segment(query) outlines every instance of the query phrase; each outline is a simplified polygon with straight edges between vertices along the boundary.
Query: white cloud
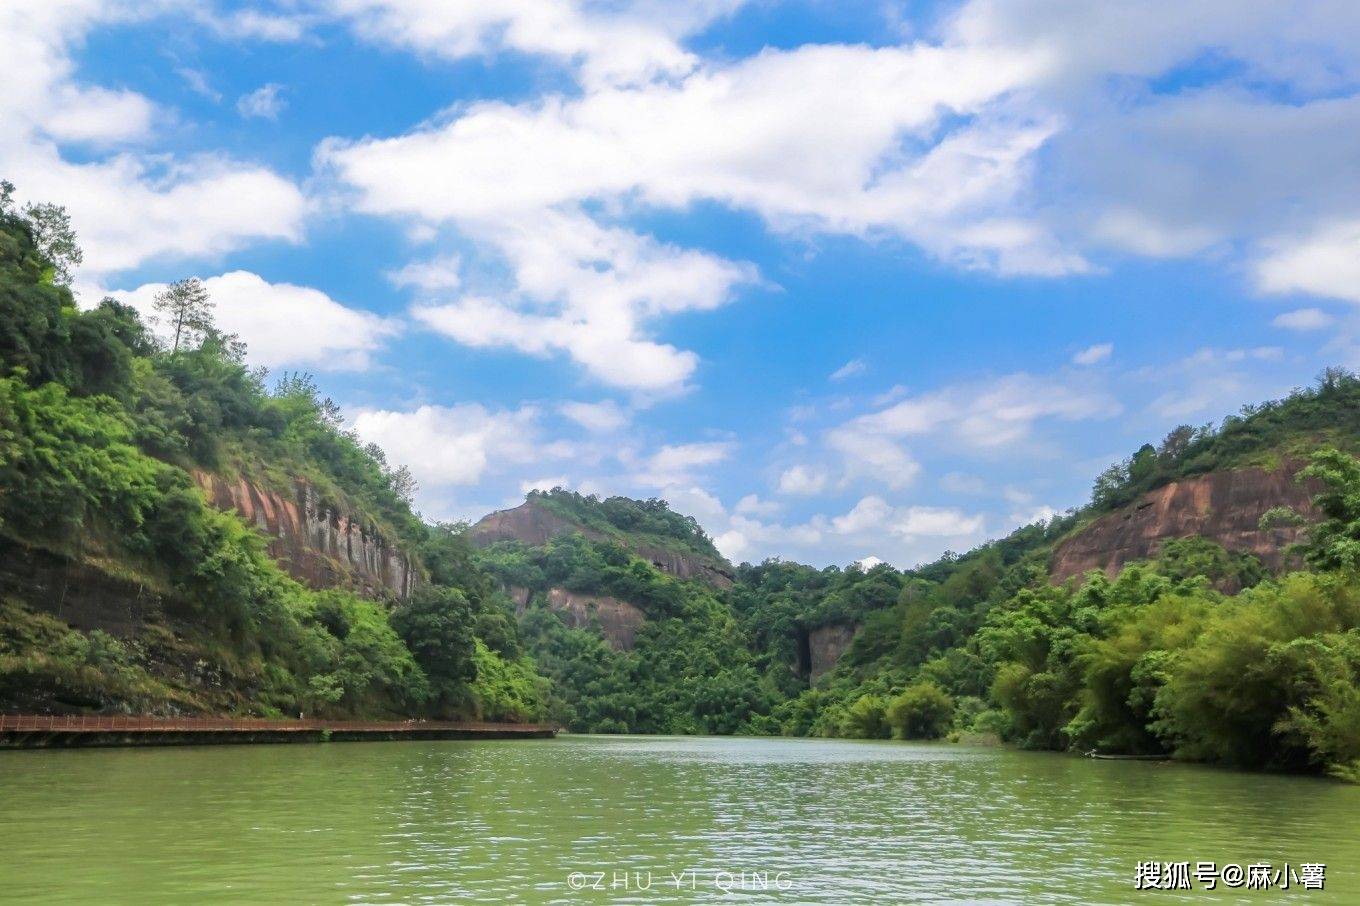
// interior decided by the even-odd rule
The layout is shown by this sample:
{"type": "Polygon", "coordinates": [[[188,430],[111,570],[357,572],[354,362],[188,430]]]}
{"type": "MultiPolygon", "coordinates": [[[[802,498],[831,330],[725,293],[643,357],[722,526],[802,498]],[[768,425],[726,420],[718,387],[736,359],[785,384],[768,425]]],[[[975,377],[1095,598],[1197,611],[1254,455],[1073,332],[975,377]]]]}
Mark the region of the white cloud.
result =
{"type": "Polygon", "coordinates": [[[1073,365],[1088,366],[1096,364],[1109,358],[1114,348],[1112,343],[1103,343],[1090,346],[1076,353],[1072,358],[1073,365]]]}
{"type": "Polygon", "coordinates": [[[462,258],[456,254],[452,254],[425,261],[412,262],[399,269],[388,273],[388,278],[396,287],[413,287],[427,292],[458,289],[462,283],[462,258]]]}
{"type": "Polygon", "coordinates": [[[868,430],[852,422],[829,431],[826,435],[826,444],[843,457],[846,478],[865,478],[876,481],[894,490],[904,488],[913,483],[922,469],[910,452],[890,437],[868,430]]]}
{"type": "Polygon", "coordinates": [[[595,4],[573,0],[520,0],[498,3],[452,3],[435,0],[326,0],[331,11],[350,20],[355,31],[368,41],[412,49],[422,54],[453,59],[509,49],[579,64],[581,77],[588,82],[623,82],[663,75],[681,75],[695,66],[695,58],[678,44],[679,39],[740,6],[743,0],[708,0],[679,4],[640,2],[595,4]]]}
{"type": "Polygon", "coordinates": [[[283,86],[276,83],[268,83],[238,98],[236,106],[240,115],[246,118],[259,118],[276,120],[288,103],[282,95],[283,86]]]}
{"type": "Polygon", "coordinates": [[[1280,314],[1271,321],[1273,326],[1296,331],[1310,331],[1323,329],[1333,324],[1335,320],[1332,316],[1317,308],[1303,308],[1280,314]]]}
{"type": "Polygon", "coordinates": [[[208,154],[183,160],[119,148],[152,139],[157,111],[151,101],[133,92],[80,83],[69,51],[97,26],[136,20],[163,12],[164,4],[143,5],[106,0],[66,0],[62,2],[0,5],[0,44],[6,52],[6,78],[0,93],[0,172],[17,185],[24,199],[51,201],[67,206],[86,256],[82,275],[87,281],[140,265],[154,258],[216,256],[258,239],[299,240],[306,204],[294,184],[263,167],[208,154]],[[66,157],[58,145],[75,141],[98,152],[66,157]]]}
{"type": "MultiPolygon", "coordinates": [[[[1347,163],[1360,149],[1360,99],[1341,95],[1356,72],[1360,14],[1339,4],[1243,9],[1227,0],[1197,0],[1171,10],[1140,4],[1051,5],[1043,0],[971,0],[943,19],[934,39],[884,47],[829,45],[770,50],[737,60],[700,59],[679,49],[678,38],[722,10],[711,6],[678,24],[671,7],[525,2],[486,10],[386,0],[349,0],[338,6],[368,38],[449,57],[510,48],[575,64],[580,90],[517,103],[485,102],[452,108],[405,136],[324,144],[317,158],[356,192],[359,208],[433,227],[449,225],[510,266],[512,299],[455,303],[448,311],[449,335],[541,354],[559,350],[616,387],[675,388],[691,377],[697,359],[645,335],[658,313],[643,301],[652,281],[629,267],[633,247],[656,242],[618,225],[635,212],[713,202],[759,215],[772,231],[898,238],[956,266],[1013,274],[1058,275],[1089,270],[1088,253],[1105,248],[1164,257],[1231,248],[1280,248],[1261,285],[1349,293],[1357,283],[1326,247],[1327,273],[1285,278],[1287,237],[1304,235],[1328,217],[1347,224],[1359,217],[1360,178],[1347,163]],[[1211,50],[1228,56],[1243,74],[1203,89],[1154,90],[1155,80],[1211,50]],[[1304,97],[1289,104],[1255,89],[1260,78],[1281,80],[1304,97]],[[593,228],[592,251],[537,257],[593,228]],[[597,282],[611,283],[626,303],[590,304],[597,282]],[[466,325],[494,316],[503,329],[477,332],[466,325]]],[[[689,292],[681,283],[667,312],[712,308],[755,274],[695,250],[667,249],[666,258],[700,254],[716,278],[689,292]]]]}
{"type": "Polygon", "coordinates": [[[377,443],[387,454],[390,462],[407,465],[421,485],[421,501],[437,512],[447,508],[451,488],[475,485],[508,466],[538,463],[569,452],[559,445],[541,443],[538,428],[539,410],[528,406],[513,410],[494,411],[474,402],[447,406],[426,405],[409,411],[363,409],[352,418],[352,427],[364,441],[377,443]]]}
{"type": "MultiPolygon", "coordinates": [[[[1299,293],[1343,299],[1360,304],[1360,219],[1330,226],[1306,238],[1284,245],[1267,256],[1258,267],[1258,284],[1263,291],[1274,293],[1299,293]]],[[[1353,126],[1360,122],[1358,116],[1353,126]]]]}
{"type": "Polygon", "coordinates": [[[1028,438],[1035,423],[1047,419],[1074,421],[1112,417],[1120,411],[1120,404],[1109,394],[1088,383],[1080,387],[1059,377],[1038,377],[1021,372],[988,381],[951,386],[903,400],[839,426],[828,435],[828,442],[852,460],[881,462],[869,471],[882,474],[894,467],[894,440],[910,436],[943,435],[970,449],[985,450],[1012,444],[1028,438]]]}
{"type": "Polygon", "coordinates": [[[847,513],[830,519],[829,530],[838,535],[862,537],[886,534],[909,540],[924,538],[979,539],[984,529],[985,519],[980,515],[970,515],[957,508],[914,505],[896,508],[880,497],[871,495],[863,498],[847,513]]]}
{"type": "Polygon", "coordinates": [[[590,431],[598,433],[606,433],[618,430],[629,422],[629,414],[611,399],[598,402],[592,403],[577,401],[570,401],[562,404],[559,409],[563,415],[590,431]]]}
{"type": "Polygon", "coordinates": [[[682,388],[698,366],[698,355],[646,337],[646,324],[669,314],[689,310],[708,310],[728,302],[735,286],[754,280],[754,269],[704,253],[677,248],[627,231],[602,227],[582,215],[542,214],[530,226],[488,228],[484,235],[513,266],[515,285],[512,292],[496,298],[469,295],[447,305],[419,305],[411,312],[418,321],[467,346],[510,347],[537,357],[563,351],[607,385],[638,391],[673,392],[682,388]]]}
{"type": "Polygon", "coordinates": [[[1009,517],[1009,521],[1013,526],[1020,527],[1029,525],[1039,522],[1047,523],[1058,515],[1058,511],[1048,505],[1040,505],[1025,509],[1014,510],[1009,517]]]}
{"type": "Polygon", "coordinates": [[[757,494],[747,494],[740,499],[735,507],[734,512],[743,515],[755,517],[768,517],[777,514],[782,508],[778,502],[761,500],[757,494]]]}
{"type": "Polygon", "coordinates": [[[826,488],[829,478],[825,472],[816,468],[801,464],[792,466],[781,473],[778,480],[777,487],[779,493],[789,495],[809,496],[819,494],[826,488]]]}
{"type": "Polygon", "coordinates": [[[867,366],[863,359],[856,358],[847,362],[829,375],[829,380],[834,381],[840,381],[863,373],[867,370],[867,366]]]}
{"type": "MultiPolygon", "coordinates": [[[[270,368],[288,366],[330,371],[367,369],[372,363],[372,357],[400,327],[394,322],[362,310],[347,307],[317,289],[286,283],[271,283],[252,272],[234,271],[202,280],[215,306],[214,315],[218,328],[238,335],[247,343],[250,362],[270,368]]],[[[151,283],[129,291],[112,291],[107,294],[137,308],[148,320],[156,317],[152,304],[155,295],[166,288],[164,283],[151,283]]],[[[80,294],[88,305],[105,293],[88,289],[80,294]]]]}
{"type": "Polygon", "coordinates": [[[724,441],[707,441],[662,446],[648,456],[640,457],[628,450],[620,451],[619,458],[633,471],[628,480],[639,486],[650,488],[670,488],[690,486],[696,484],[696,477],[708,467],[729,459],[735,445],[724,441]]]}
{"type": "Polygon", "coordinates": [[[549,491],[555,488],[566,488],[570,486],[568,480],[564,475],[554,477],[547,477],[521,481],[519,485],[520,495],[526,495],[531,491],[549,491]]]}

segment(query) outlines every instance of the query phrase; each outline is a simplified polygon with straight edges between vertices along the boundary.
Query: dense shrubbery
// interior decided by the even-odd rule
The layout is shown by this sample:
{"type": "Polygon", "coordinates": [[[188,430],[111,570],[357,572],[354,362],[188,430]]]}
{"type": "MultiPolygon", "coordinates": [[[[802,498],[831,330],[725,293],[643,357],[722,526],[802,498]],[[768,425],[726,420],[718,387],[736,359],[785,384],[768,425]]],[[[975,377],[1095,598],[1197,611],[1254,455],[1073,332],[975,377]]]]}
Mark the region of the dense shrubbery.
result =
{"type": "Polygon", "coordinates": [[[776,694],[758,676],[743,630],[727,606],[706,587],[673,579],[611,542],[595,542],[578,535],[564,535],[537,549],[513,543],[498,543],[480,554],[483,565],[506,582],[535,593],[520,624],[525,643],[541,670],[552,680],[551,717],[574,730],[597,732],[732,733],[742,730],[750,716],[767,710],[776,694]],[[541,593],[551,587],[615,596],[640,606],[648,616],[631,652],[615,651],[590,629],[571,629],[543,605],[541,593]]]}
{"type": "Polygon", "coordinates": [[[1050,584],[1037,551],[1004,568],[996,551],[959,561],[941,582],[909,577],[895,605],[869,615],[859,638],[827,682],[775,707],[763,730],[795,734],[924,738],[953,731],[975,735],[995,735],[1025,747],[1155,754],[1254,768],[1321,771],[1360,780],[1360,582],[1352,554],[1360,545],[1360,461],[1330,448],[1316,453],[1303,475],[1327,486],[1318,501],[1326,519],[1310,530],[1304,557],[1323,572],[1268,578],[1256,559],[1227,552],[1202,538],[1167,542],[1155,562],[1129,566],[1112,580],[1098,573],[1060,587],[1050,584]],[[1230,596],[1215,588],[1245,589],[1230,596]]]}
{"type": "Polygon", "coordinates": [[[428,528],[409,510],[410,476],[342,430],[338,412],[306,376],[286,375],[272,394],[265,390],[263,373],[245,368],[241,343],[213,329],[202,294],[189,294],[200,306],[174,348],[162,348],[132,309],[109,300],[82,313],[59,280],[78,254],[60,208],[42,208],[42,222],[11,210],[7,185],[0,190],[0,537],[54,553],[73,563],[93,563],[156,593],[174,627],[147,626],[141,637],[123,642],[98,632],[79,633],[10,599],[0,615],[0,703],[26,701],[56,707],[119,707],[127,709],[248,709],[275,713],[489,715],[532,718],[541,712],[545,693],[522,655],[516,626],[492,579],[474,567],[464,541],[446,527],[428,528]],[[431,580],[397,609],[341,591],[313,592],[293,581],[266,555],[262,538],[235,516],[209,508],[186,468],[258,470],[263,481],[304,477],[421,552],[431,580]],[[156,658],[143,639],[158,632],[236,692],[211,697],[156,658]]]}

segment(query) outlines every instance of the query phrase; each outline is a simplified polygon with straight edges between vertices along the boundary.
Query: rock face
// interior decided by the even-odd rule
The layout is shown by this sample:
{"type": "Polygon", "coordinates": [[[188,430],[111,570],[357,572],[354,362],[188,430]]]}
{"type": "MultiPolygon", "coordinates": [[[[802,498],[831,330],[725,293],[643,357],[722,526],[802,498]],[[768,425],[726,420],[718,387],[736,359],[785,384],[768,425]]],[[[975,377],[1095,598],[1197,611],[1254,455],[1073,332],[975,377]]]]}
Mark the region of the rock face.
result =
{"type": "MultiPolygon", "coordinates": [[[[645,615],[636,605],[613,597],[572,592],[555,587],[548,590],[546,600],[548,608],[561,616],[566,625],[572,628],[589,628],[597,622],[605,641],[616,650],[627,651],[633,648],[638,630],[645,620],[645,615]]],[[[517,614],[522,615],[527,607],[529,596],[528,589],[511,588],[510,593],[517,605],[517,614]]]]}
{"type": "Polygon", "coordinates": [[[809,680],[814,683],[823,675],[832,670],[853,641],[859,626],[854,624],[833,623],[813,629],[808,633],[809,680]]]}
{"type": "Polygon", "coordinates": [[[268,551],[290,575],[313,588],[350,587],[372,596],[406,598],[420,579],[411,558],[369,524],[356,516],[322,504],[314,488],[306,481],[297,481],[291,498],[240,479],[233,482],[211,473],[195,471],[193,476],[215,507],[234,510],[268,538],[268,551]]]}
{"type": "MultiPolygon", "coordinates": [[[[527,501],[518,507],[489,514],[477,522],[470,530],[469,539],[477,546],[486,546],[500,541],[515,540],[530,546],[543,546],[550,539],[559,535],[578,532],[593,540],[607,540],[605,535],[563,517],[532,501],[527,501]]],[[[733,584],[733,573],[725,562],[642,543],[628,545],[632,551],[661,570],[680,579],[697,579],[719,588],[727,588],[733,584]]]]}
{"type": "Polygon", "coordinates": [[[0,538],[0,597],[13,597],[70,625],[85,631],[98,629],[122,637],[134,637],[147,621],[164,613],[164,603],[158,594],[136,582],[116,576],[96,567],[0,538]]]}
{"type": "Polygon", "coordinates": [[[1212,473],[1172,483],[1152,491],[1130,505],[1099,518],[1057,546],[1050,575],[1058,582],[1098,569],[1113,577],[1126,563],[1155,556],[1164,540],[1201,535],[1230,551],[1256,554],[1272,571],[1285,567],[1285,547],[1299,540],[1303,527],[1286,527],[1263,531],[1257,526],[1262,515],[1275,506],[1293,507],[1310,522],[1319,517],[1310,500],[1318,488],[1293,480],[1300,464],[1294,463],[1273,471],[1251,468],[1212,473]]]}

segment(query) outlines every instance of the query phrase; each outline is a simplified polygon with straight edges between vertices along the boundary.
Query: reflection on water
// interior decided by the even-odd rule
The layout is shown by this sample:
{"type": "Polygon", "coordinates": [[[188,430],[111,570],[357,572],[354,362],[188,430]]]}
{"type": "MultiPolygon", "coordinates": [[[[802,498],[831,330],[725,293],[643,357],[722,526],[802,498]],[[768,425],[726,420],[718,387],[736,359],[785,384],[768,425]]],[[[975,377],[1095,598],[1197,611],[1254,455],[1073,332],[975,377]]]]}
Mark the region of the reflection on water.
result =
{"type": "Polygon", "coordinates": [[[943,745],[808,740],[567,736],[554,741],[375,743],[0,753],[0,899],[123,902],[683,902],[724,899],[714,872],[733,874],[732,898],[748,902],[1167,902],[1176,894],[1133,890],[1134,865],[1141,860],[1327,864],[1327,891],[1235,892],[1254,901],[1299,898],[1360,904],[1360,789],[1321,780],[943,745]],[[591,890],[617,883],[616,873],[627,873],[631,890],[591,890]]]}

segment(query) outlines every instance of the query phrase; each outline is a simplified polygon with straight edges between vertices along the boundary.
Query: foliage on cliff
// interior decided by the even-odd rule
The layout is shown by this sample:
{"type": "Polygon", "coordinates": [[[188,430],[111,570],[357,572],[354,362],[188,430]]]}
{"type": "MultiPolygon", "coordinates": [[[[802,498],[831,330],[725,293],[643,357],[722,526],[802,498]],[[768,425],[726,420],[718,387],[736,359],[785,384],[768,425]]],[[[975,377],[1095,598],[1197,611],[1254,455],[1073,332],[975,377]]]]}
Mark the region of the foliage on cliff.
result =
{"type": "Polygon", "coordinates": [[[718,561],[723,559],[704,530],[693,517],[673,512],[665,500],[657,499],[640,500],[617,496],[602,499],[594,495],[586,495],[560,488],[547,491],[529,491],[528,500],[603,536],[634,545],[647,544],[696,554],[718,561]]]}
{"type": "Polygon", "coordinates": [[[1157,446],[1146,444],[1128,458],[1109,467],[1094,483],[1091,508],[1097,512],[1116,508],[1133,501],[1146,492],[1181,478],[1248,465],[1275,466],[1283,456],[1304,454],[1325,444],[1353,450],[1360,448],[1360,378],[1342,368],[1328,368],[1311,387],[1297,389],[1282,399],[1246,406],[1239,414],[1226,417],[1219,426],[1178,426],[1157,446]]]}
{"type": "Polygon", "coordinates": [[[423,714],[529,718],[541,711],[542,689],[522,652],[507,603],[447,533],[424,526],[408,506],[409,478],[341,429],[340,415],[305,376],[285,376],[271,393],[262,372],[245,367],[243,345],[196,314],[193,329],[167,350],[131,308],[106,299],[91,311],[80,311],[61,278],[72,261],[74,240],[59,208],[43,207],[43,221],[11,209],[7,186],[0,198],[0,540],[107,577],[108,585],[137,588],[151,602],[144,626],[129,639],[71,628],[41,612],[55,604],[41,587],[14,576],[0,608],[0,707],[113,708],[128,710],[231,710],[270,713],[423,714]],[[287,577],[266,554],[262,538],[234,515],[210,508],[185,469],[233,466],[290,470],[344,497],[420,550],[432,577],[421,593],[396,608],[342,591],[312,592],[287,577]]]}

